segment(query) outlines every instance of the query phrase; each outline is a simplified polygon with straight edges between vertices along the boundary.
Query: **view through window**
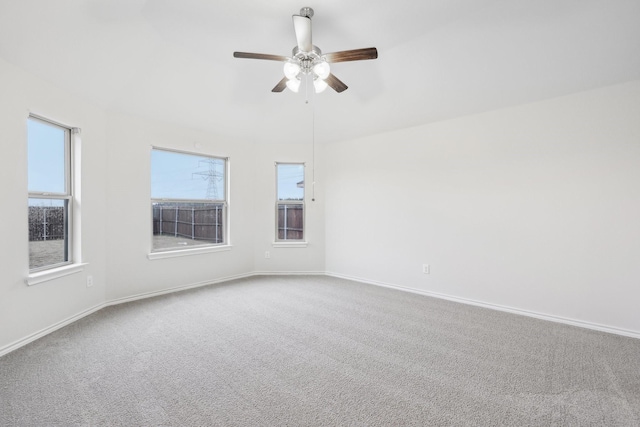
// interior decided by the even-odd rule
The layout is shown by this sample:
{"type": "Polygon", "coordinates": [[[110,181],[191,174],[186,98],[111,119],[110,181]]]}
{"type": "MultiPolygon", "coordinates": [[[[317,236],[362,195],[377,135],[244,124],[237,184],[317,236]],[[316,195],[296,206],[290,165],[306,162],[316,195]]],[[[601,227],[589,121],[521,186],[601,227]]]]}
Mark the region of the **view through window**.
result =
{"type": "Polygon", "coordinates": [[[70,137],[70,129],[30,116],[27,123],[28,137],[28,188],[29,268],[36,271],[62,265],[71,262],[71,240],[70,236],[71,224],[71,211],[70,207],[72,199],[70,153],[71,148],[70,137]]]}
{"type": "Polygon", "coordinates": [[[277,192],[276,215],[276,241],[304,240],[304,163],[276,163],[276,178],[277,192]]]}
{"type": "Polygon", "coordinates": [[[183,249],[206,245],[221,245],[227,243],[227,196],[226,192],[227,174],[227,159],[155,148],[151,152],[151,182],[152,232],[153,236],[152,251],[161,251],[183,249]]]}

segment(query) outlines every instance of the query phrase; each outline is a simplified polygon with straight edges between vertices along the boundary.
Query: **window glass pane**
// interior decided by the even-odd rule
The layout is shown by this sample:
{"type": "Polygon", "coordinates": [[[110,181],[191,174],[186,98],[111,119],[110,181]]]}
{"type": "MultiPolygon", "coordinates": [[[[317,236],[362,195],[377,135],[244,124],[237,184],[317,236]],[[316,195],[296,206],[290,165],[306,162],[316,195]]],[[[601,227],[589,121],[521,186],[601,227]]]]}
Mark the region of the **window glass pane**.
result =
{"type": "Polygon", "coordinates": [[[49,124],[36,119],[28,118],[28,188],[30,192],[62,193],[66,193],[65,172],[65,158],[66,130],[60,127],[49,124]]]}
{"type": "Polygon", "coordinates": [[[277,196],[278,200],[303,200],[304,196],[304,164],[277,164],[277,196]]]}
{"type": "Polygon", "coordinates": [[[153,149],[152,153],[151,170],[151,198],[156,199],[218,200],[225,200],[225,160],[217,158],[153,149]]]}
{"type": "Polygon", "coordinates": [[[304,164],[299,163],[293,164],[286,164],[277,164],[277,223],[276,240],[304,240],[304,164]]]}
{"type": "Polygon", "coordinates": [[[197,203],[175,202],[164,202],[160,203],[152,203],[153,219],[153,250],[158,251],[190,247],[200,245],[224,243],[223,225],[225,218],[225,205],[221,203],[197,203]]]}
{"type": "Polygon", "coordinates": [[[29,228],[29,268],[33,269],[68,262],[69,258],[67,240],[68,232],[68,200],[62,199],[51,199],[29,198],[28,216],[29,228]]]}
{"type": "Polygon", "coordinates": [[[299,204],[278,204],[278,240],[303,240],[303,224],[304,214],[303,205],[299,204]]]}
{"type": "Polygon", "coordinates": [[[183,249],[195,246],[226,244],[226,220],[227,216],[226,195],[226,174],[227,160],[225,159],[158,149],[153,149],[151,155],[151,198],[152,218],[152,251],[159,251],[183,249]]]}

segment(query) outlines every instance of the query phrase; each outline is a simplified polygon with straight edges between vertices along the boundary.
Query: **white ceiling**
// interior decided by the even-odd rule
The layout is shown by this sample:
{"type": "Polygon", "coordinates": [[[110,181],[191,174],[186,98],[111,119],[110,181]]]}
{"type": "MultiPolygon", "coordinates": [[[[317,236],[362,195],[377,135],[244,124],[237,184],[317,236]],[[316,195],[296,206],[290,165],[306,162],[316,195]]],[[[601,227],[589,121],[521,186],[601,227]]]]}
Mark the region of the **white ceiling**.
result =
{"type": "Polygon", "coordinates": [[[640,78],[640,0],[315,0],[229,1],[191,0],[0,0],[0,56],[5,60],[108,109],[125,112],[226,135],[233,135],[259,142],[309,141],[314,109],[316,142],[335,141],[539,100],[640,78]],[[314,7],[313,42],[325,52],[377,46],[378,60],[334,64],[331,71],[350,87],[342,95],[329,90],[316,96],[288,92],[273,94],[270,90],[282,77],[282,63],[232,58],[233,50],[288,55],[295,43],[291,16],[305,6],[314,7]]]}

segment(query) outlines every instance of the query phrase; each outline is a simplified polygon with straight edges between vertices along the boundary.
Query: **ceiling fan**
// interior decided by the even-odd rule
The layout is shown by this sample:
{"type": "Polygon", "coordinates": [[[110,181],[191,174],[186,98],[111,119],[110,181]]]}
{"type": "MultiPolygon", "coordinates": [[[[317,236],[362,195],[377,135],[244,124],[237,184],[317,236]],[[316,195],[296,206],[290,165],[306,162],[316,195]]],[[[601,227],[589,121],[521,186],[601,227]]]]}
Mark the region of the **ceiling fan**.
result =
{"type": "Polygon", "coordinates": [[[314,87],[316,93],[322,92],[329,86],[339,93],[349,88],[330,71],[330,63],[375,59],[379,56],[375,47],[335,52],[323,54],[319,48],[312,44],[311,25],[311,18],[315,12],[309,7],[303,7],[300,11],[300,15],[292,15],[297,44],[293,49],[291,57],[267,54],[240,52],[233,52],[235,58],[259,59],[284,62],[284,77],[272,90],[272,92],[282,92],[286,87],[294,92],[298,92],[303,75],[313,79],[314,87]]]}

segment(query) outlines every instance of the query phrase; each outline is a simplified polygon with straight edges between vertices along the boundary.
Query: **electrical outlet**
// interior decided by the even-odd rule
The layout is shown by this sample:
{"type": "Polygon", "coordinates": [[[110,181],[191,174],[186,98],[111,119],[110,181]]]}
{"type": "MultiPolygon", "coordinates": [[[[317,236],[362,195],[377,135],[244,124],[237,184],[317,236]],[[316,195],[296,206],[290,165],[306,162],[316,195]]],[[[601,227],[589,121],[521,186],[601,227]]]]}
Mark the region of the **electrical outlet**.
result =
{"type": "Polygon", "coordinates": [[[270,253],[269,251],[265,251],[265,257],[266,259],[270,259],[270,253]]]}
{"type": "Polygon", "coordinates": [[[93,278],[90,274],[88,277],[87,275],[87,287],[92,287],[93,285],[93,278]]]}
{"type": "Polygon", "coordinates": [[[423,264],[422,269],[423,273],[426,274],[430,274],[430,265],[428,264],[423,264]]]}

